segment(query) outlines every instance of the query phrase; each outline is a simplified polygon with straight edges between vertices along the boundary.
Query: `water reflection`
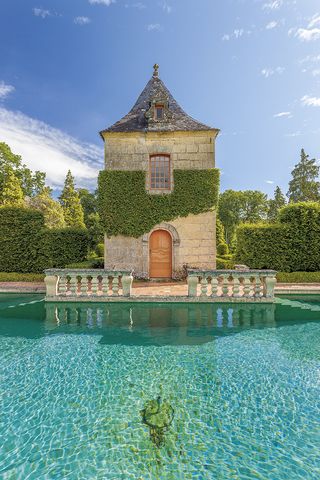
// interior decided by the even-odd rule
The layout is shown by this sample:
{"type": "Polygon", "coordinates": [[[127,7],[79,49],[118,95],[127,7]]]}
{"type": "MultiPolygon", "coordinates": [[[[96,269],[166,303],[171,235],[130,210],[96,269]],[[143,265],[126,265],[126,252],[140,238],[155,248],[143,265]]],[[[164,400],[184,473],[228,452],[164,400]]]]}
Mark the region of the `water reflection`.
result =
{"type": "Polygon", "coordinates": [[[120,344],[162,345],[169,344],[190,345],[206,343],[212,341],[216,336],[223,335],[247,328],[275,327],[275,304],[236,304],[230,305],[222,304],[218,305],[206,304],[162,304],[74,304],[46,303],[45,330],[49,332],[89,332],[102,334],[101,343],[109,344],[122,343],[120,344]]]}

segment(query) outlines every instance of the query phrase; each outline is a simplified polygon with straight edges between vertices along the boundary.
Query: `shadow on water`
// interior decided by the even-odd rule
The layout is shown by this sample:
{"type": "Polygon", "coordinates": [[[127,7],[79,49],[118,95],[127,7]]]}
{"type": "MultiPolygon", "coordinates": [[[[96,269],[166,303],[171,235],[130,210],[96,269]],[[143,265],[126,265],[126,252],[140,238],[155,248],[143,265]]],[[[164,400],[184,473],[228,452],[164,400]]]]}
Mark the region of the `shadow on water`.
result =
{"type": "Polygon", "coordinates": [[[0,298],[0,335],[33,338],[54,334],[97,334],[101,336],[100,344],[143,345],[196,345],[208,343],[218,337],[237,333],[249,329],[273,328],[316,321],[320,320],[320,298],[297,297],[283,298],[276,304],[217,304],[201,304],[179,303],[172,304],[122,303],[45,303],[41,295],[25,296],[2,296],[0,298]]]}

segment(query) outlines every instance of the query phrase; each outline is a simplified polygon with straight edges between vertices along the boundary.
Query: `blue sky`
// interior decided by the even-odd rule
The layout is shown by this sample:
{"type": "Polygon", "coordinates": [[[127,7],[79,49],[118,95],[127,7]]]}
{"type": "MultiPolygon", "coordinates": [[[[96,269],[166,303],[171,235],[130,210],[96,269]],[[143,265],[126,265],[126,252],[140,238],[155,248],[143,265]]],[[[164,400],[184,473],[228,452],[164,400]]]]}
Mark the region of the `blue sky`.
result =
{"type": "Polygon", "coordinates": [[[184,109],[199,120],[222,130],[217,142],[216,163],[222,172],[221,189],[260,189],[271,195],[277,183],[286,191],[292,168],[298,160],[301,146],[313,157],[320,158],[320,0],[314,0],[16,0],[0,0],[0,141],[6,141],[15,152],[22,154],[25,162],[32,168],[46,171],[49,184],[59,188],[69,167],[75,175],[78,185],[94,187],[97,171],[103,167],[103,150],[98,131],[110,125],[127,113],[152,74],[152,67],[155,62],[160,63],[160,76],[184,109]]]}

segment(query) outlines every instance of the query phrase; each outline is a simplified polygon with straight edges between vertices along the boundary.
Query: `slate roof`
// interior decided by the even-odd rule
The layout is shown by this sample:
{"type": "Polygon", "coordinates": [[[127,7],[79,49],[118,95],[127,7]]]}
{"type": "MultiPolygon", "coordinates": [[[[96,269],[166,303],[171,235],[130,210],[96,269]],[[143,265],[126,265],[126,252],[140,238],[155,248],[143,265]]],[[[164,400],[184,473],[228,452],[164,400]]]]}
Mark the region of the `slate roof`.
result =
{"type": "Polygon", "coordinates": [[[128,114],[111,126],[100,132],[101,137],[104,132],[130,132],[185,131],[217,130],[190,117],[180,106],[162,81],[158,76],[158,66],[155,64],[155,70],[153,75],[140,95],[135,104],[128,114]],[[168,115],[165,120],[157,122],[148,120],[146,114],[150,108],[150,102],[158,98],[166,98],[168,102],[168,115]]]}

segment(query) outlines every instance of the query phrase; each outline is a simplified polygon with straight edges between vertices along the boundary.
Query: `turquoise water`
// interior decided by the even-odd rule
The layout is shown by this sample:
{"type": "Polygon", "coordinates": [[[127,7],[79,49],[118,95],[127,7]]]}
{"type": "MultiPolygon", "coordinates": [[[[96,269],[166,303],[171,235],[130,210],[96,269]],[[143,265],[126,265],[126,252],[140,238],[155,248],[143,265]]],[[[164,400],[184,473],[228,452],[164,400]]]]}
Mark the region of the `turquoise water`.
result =
{"type": "Polygon", "coordinates": [[[44,304],[41,295],[0,295],[0,478],[5,480],[80,479],[221,479],[306,480],[320,478],[320,297],[281,298],[276,305],[222,305],[80,304],[74,305],[44,304]],[[159,447],[153,442],[148,425],[144,424],[141,413],[148,401],[159,399],[159,403],[167,401],[174,410],[174,417],[170,426],[162,431],[163,441],[159,447]]]}

